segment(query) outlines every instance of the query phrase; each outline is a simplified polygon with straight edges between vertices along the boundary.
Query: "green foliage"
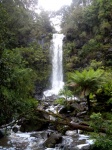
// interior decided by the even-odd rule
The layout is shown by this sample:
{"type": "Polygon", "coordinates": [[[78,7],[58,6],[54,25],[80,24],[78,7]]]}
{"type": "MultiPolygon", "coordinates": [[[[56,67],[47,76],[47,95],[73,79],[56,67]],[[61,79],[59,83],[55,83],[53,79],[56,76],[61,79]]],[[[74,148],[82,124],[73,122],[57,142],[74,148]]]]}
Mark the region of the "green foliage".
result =
{"type": "Polygon", "coordinates": [[[109,22],[107,22],[103,21],[101,25],[101,30],[108,29],[108,30],[111,29],[111,24],[110,26],[109,22]]]}
{"type": "Polygon", "coordinates": [[[92,146],[91,150],[108,150],[106,149],[111,150],[112,148],[112,144],[111,140],[112,142],[112,137],[104,136],[100,136],[96,135],[98,136],[93,137],[96,138],[95,144],[92,146]]]}
{"type": "Polygon", "coordinates": [[[37,86],[40,87],[41,91],[46,87],[49,76],[50,70],[49,54],[48,52],[50,40],[52,37],[52,27],[50,21],[49,15],[46,11],[38,15],[34,12],[37,0],[30,1],[24,0],[2,0],[0,3],[0,86],[0,124],[9,122],[13,117],[18,116],[22,114],[26,114],[31,108],[35,108],[37,106],[37,102],[34,98],[35,90],[35,85],[39,85],[37,86]]]}
{"type": "Polygon", "coordinates": [[[93,69],[89,69],[89,70],[84,69],[84,70],[80,72],[81,71],[76,71],[72,73],[68,73],[68,76],[69,82],[73,82],[74,84],[74,90],[78,90],[79,88],[79,92],[83,92],[84,96],[88,95],[89,94],[91,93],[89,92],[93,92],[93,93],[97,91],[98,87],[100,87],[103,79],[102,77],[103,73],[103,70],[99,69],[98,68],[95,72],[93,69]]]}
{"type": "Polygon", "coordinates": [[[66,85],[65,85],[62,91],[61,89],[59,93],[60,97],[56,100],[55,101],[56,104],[65,105],[67,106],[68,102],[67,103],[68,99],[72,99],[72,95],[73,96],[71,89],[70,91],[66,85]]]}
{"type": "Polygon", "coordinates": [[[91,0],[91,3],[88,3],[88,0],[76,0],[78,1],[73,1],[73,3],[63,11],[62,28],[63,31],[65,35],[64,46],[64,56],[66,56],[66,60],[64,60],[64,67],[66,72],[71,71],[78,68],[84,68],[88,66],[91,61],[91,60],[102,61],[103,65],[107,66],[111,66],[111,54],[108,54],[108,49],[112,47],[111,40],[111,36],[112,24],[111,22],[112,18],[111,11],[112,5],[112,1],[110,0],[104,1],[106,0],[91,0]],[[74,43],[74,50],[76,51],[70,51],[68,45],[70,43],[74,43]],[[75,62],[69,61],[71,60],[73,56],[78,58],[79,59],[75,62]],[[108,48],[105,47],[109,46],[108,47],[108,48]]]}
{"type": "Polygon", "coordinates": [[[99,69],[97,68],[103,69],[103,66],[102,61],[100,61],[92,60],[90,63],[89,68],[93,68],[94,70],[99,69]]]}
{"type": "Polygon", "coordinates": [[[60,91],[59,95],[60,95],[64,96],[66,101],[70,98],[72,97],[72,91],[69,90],[66,84],[63,89],[63,90],[60,91]]]}
{"type": "Polygon", "coordinates": [[[112,105],[112,98],[110,98],[107,102],[107,104],[112,105]]]}
{"type": "Polygon", "coordinates": [[[6,21],[8,18],[8,14],[4,7],[0,4],[0,58],[2,53],[2,52],[7,42],[6,36],[7,34],[6,35],[8,28],[7,30],[7,25],[6,21]]]}
{"type": "Polygon", "coordinates": [[[45,88],[47,84],[47,81],[49,77],[50,71],[50,66],[51,68],[49,61],[49,52],[46,48],[46,50],[43,50],[41,46],[37,45],[33,44],[35,45],[30,46],[32,47],[24,48],[19,48],[19,50],[21,53],[23,57],[27,68],[31,68],[35,71],[36,75],[36,80],[37,84],[41,85],[40,84],[45,88]]]}
{"type": "MultiPolygon", "coordinates": [[[[34,83],[36,79],[36,75],[34,71],[30,68],[26,68],[25,65],[24,61],[21,55],[19,50],[13,49],[15,50],[9,51],[11,50],[4,50],[1,61],[1,66],[2,68],[0,70],[1,71],[0,78],[1,85],[0,92],[0,114],[1,118],[4,118],[1,122],[4,120],[5,122],[8,118],[12,117],[11,118],[15,116],[15,114],[17,114],[22,113],[23,109],[26,109],[27,100],[33,99],[32,98],[34,91],[34,83]]],[[[30,104],[29,101],[28,103],[30,104]]]]}
{"type": "Polygon", "coordinates": [[[111,101],[112,95],[112,83],[111,76],[111,72],[112,71],[108,70],[106,72],[105,70],[104,77],[104,81],[105,81],[102,85],[98,90],[96,94],[97,98],[98,103],[99,102],[103,102],[102,103],[105,107],[106,109],[106,105],[108,110],[108,111],[112,109],[111,101]]]}
{"type": "MultiPolygon", "coordinates": [[[[106,149],[111,150],[112,148],[112,141],[111,143],[112,139],[112,120],[105,120],[108,118],[102,115],[100,114],[102,113],[94,113],[90,116],[91,120],[91,127],[95,128],[94,129],[94,133],[95,132],[92,137],[93,138],[95,139],[95,144],[93,146],[92,150],[97,149],[108,150],[106,149]],[[100,129],[104,129],[106,130],[106,134],[100,133],[97,131],[100,129]],[[104,117],[106,118],[103,118],[104,117]]],[[[108,113],[107,116],[109,115],[108,113]]],[[[108,119],[110,119],[109,117],[108,119]]]]}
{"type": "Polygon", "coordinates": [[[65,103],[65,98],[60,98],[56,100],[55,101],[56,104],[64,105],[65,103]]]}
{"type": "Polygon", "coordinates": [[[49,65],[47,65],[49,60],[48,59],[49,55],[47,55],[49,51],[43,51],[43,49],[39,46],[34,46],[36,47],[22,48],[18,48],[11,50],[4,50],[3,55],[2,53],[1,65],[0,72],[1,70],[0,77],[1,87],[0,91],[1,95],[0,94],[1,99],[0,104],[1,111],[0,112],[2,122],[3,122],[9,118],[8,114],[13,117],[16,115],[17,116],[22,113],[24,112],[24,114],[32,107],[33,109],[34,104],[37,105],[35,100],[33,100],[33,96],[35,92],[35,85],[37,82],[38,86],[42,84],[41,88],[43,88],[46,86],[49,74],[49,65]]]}
{"type": "Polygon", "coordinates": [[[28,8],[32,6],[27,6],[29,5],[33,5],[35,3],[30,1],[28,5],[28,2],[19,0],[17,1],[10,0],[10,2],[5,0],[2,1],[4,2],[0,1],[0,9],[1,7],[0,14],[0,20],[1,24],[0,33],[1,38],[0,39],[0,43],[2,40],[2,46],[7,49],[10,49],[18,47],[26,47],[33,42],[39,40],[43,34],[46,35],[49,33],[52,33],[52,26],[51,26],[49,17],[47,12],[44,12],[44,15],[42,14],[39,15],[35,13],[33,9],[32,10],[28,8]]]}
{"type": "Polygon", "coordinates": [[[112,113],[108,112],[103,112],[102,115],[104,119],[108,120],[112,120],[112,113]]]}
{"type": "Polygon", "coordinates": [[[73,92],[73,96],[74,95],[78,94],[79,96],[87,99],[88,109],[89,112],[91,109],[90,100],[90,96],[89,98],[90,93],[95,94],[96,94],[97,90],[102,87],[102,84],[104,84],[104,80],[103,76],[104,72],[102,69],[93,70],[95,69],[90,68],[89,70],[85,69],[82,71],[80,71],[76,70],[78,71],[68,73],[68,79],[69,85],[68,83],[69,88],[72,87],[71,90],[73,92]]]}
{"type": "Polygon", "coordinates": [[[105,71],[105,79],[106,81],[104,85],[103,86],[103,91],[108,95],[112,96],[112,83],[111,76],[112,74],[110,69],[108,72],[108,69],[106,73],[105,71]]]}
{"type": "Polygon", "coordinates": [[[90,118],[92,121],[90,125],[90,126],[94,128],[95,132],[99,132],[99,128],[100,130],[103,126],[103,121],[101,113],[92,113],[92,116],[91,114],[90,118]]]}
{"type": "Polygon", "coordinates": [[[82,47],[82,51],[80,55],[82,57],[84,57],[88,54],[92,52],[94,52],[100,50],[102,46],[102,44],[98,43],[96,40],[92,39],[90,40],[89,40],[87,44],[86,44],[82,47]]]}

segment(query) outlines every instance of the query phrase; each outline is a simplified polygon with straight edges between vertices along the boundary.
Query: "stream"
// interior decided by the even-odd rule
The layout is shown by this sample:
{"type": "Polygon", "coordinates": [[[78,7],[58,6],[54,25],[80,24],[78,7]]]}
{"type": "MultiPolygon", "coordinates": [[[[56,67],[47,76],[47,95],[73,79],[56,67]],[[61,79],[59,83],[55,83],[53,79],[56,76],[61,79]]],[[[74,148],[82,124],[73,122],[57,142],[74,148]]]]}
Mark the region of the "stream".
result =
{"type": "MultiPolygon", "coordinates": [[[[56,144],[55,144],[54,148],[48,148],[44,145],[45,141],[50,137],[47,135],[56,134],[60,134],[53,127],[49,125],[47,129],[46,130],[29,132],[20,132],[20,126],[16,123],[13,127],[9,126],[8,125],[7,130],[8,136],[6,136],[0,139],[0,150],[89,150],[89,149],[92,143],[93,145],[93,140],[90,140],[89,136],[80,133],[80,130],[68,130],[64,133],[66,134],[62,134],[61,135],[62,140],[56,144]],[[19,129],[18,130],[15,134],[14,130],[11,130],[15,127],[19,129]]],[[[45,104],[47,103],[47,104],[51,103],[51,106],[47,105],[49,106],[46,108],[47,113],[49,111],[55,113],[60,111],[62,107],[58,104],[52,105],[53,101],[51,102],[46,101],[45,104]]],[[[51,121],[56,119],[52,116],[50,116],[51,121]]],[[[43,106],[39,105],[40,109],[43,109],[43,106]]],[[[2,132],[2,129],[1,130],[2,132]]]]}
{"type": "Polygon", "coordinates": [[[33,132],[25,133],[20,132],[16,133],[12,132],[11,133],[9,136],[5,137],[0,140],[0,150],[85,150],[89,149],[90,145],[94,142],[91,140],[89,140],[89,136],[88,136],[81,134],[77,134],[76,131],[67,131],[63,137],[62,135],[62,142],[56,145],[55,144],[55,148],[47,148],[43,146],[44,141],[45,142],[47,138],[47,134],[52,132],[52,133],[56,131],[50,130],[46,130],[44,131],[33,132]]]}
{"type": "MultiPolygon", "coordinates": [[[[70,130],[66,131],[64,135],[61,135],[61,141],[56,144],[55,144],[54,148],[48,148],[44,145],[45,141],[49,138],[48,135],[53,134],[60,134],[49,126],[48,129],[40,131],[32,132],[24,132],[24,133],[19,131],[15,133],[10,126],[8,127],[7,128],[9,133],[8,136],[6,136],[0,139],[0,150],[89,150],[91,144],[93,144],[93,140],[91,140],[90,141],[89,136],[81,134],[80,135],[80,131],[76,130],[70,130]]],[[[48,96],[58,95],[60,89],[63,89],[64,84],[63,79],[63,54],[62,47],[64,35],[62,34],[55,33],[51,42],[51,47],[50,51],[52,56],[52,67],[51,84],[51,88],[43,93],[45,97],[43,99],[45,104],[46,103],[45,100],[48,96]]],[[[47,104],[46,112],[47,111],[51,111],[54,113],[56,113],[62,106],[61,107],[57,105],[52,105],[52,102],[51,102],[47,104]]],[[[81,109],[81,111],[86,112],[85,109],[86,111],[85,105],[84,107],[85,103],[85,102],[82,103],[82,108],[77,102],[77,106],[73,106],[75,107],[79,107],[76,109],[81,109]]],[[[56,119],[52,116],[50,116],[50,119],[56,119]]],[[[19,128],[16,124],[15,127],[19,128]]],[[[1,131],[3,130],[1,129],[0,129],[1,131]]]]}

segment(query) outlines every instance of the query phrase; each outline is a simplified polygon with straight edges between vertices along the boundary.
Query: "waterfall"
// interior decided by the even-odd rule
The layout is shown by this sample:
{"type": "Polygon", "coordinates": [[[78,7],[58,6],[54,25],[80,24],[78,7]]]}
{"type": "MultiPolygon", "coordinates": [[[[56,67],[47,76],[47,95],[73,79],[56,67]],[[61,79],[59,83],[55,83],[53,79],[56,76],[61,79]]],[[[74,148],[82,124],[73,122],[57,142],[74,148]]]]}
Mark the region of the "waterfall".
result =
{"type": "Polygon", "coordinates": [[[63,49],[62,51],[63,41],[64,36],[65,35],[61,34],[55,33],[57,34],[53,34],[53,38],[51,42],[50,52],[52,57],[51,56],[52,60],[52,70],[51,85],[51,89],[44,92],[45,97],[46,96],[50,96],[54,94],[54,95],[58,95],[59,91],[62,89],[64,84],[63,79],[63,49]]]}
{"type": "Polygon", "coordinates": [[[55,34],[54,33],[52,42],[53,46],[51,47],[52,59],[52,90],[55,90],[62,89],[63,85],[63,76],[62,61],[62,54],[63,56],[62,46],[63,34],[55,34]]]}

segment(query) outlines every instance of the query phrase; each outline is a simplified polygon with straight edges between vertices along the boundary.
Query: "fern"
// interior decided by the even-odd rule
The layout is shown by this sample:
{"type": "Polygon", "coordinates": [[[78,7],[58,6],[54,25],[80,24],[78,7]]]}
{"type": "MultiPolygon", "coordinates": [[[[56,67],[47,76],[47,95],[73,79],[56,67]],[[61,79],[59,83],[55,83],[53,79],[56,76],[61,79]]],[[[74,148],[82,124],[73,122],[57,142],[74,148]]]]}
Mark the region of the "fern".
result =
{"type": "Polygon", "coordinates": [[[76,86],[77,85],[79,85],[75,87],[77,88],[78,86],[81,90],[81,93],[84,89],[86,92],[86,90],[88,91],[89,89],[89,92],[94,91],[99,87],[97,86],[100,86],[103,80],[102,76],[104,72],[102,71],[104,70],[98,69],[95,71],[93,69],[89,69],[89,70],[84,69],[82,72],[78,71],[76,71],[72,73],[68,73],[68,79],[69,83],[74,82],[76,86]]]}

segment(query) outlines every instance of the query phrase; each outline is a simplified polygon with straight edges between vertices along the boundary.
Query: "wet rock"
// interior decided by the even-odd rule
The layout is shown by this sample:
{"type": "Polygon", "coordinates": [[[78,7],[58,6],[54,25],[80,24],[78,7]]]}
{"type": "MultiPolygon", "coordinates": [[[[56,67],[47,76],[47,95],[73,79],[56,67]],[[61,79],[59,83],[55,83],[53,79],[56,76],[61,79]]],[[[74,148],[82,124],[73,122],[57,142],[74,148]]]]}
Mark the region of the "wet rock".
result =
{"type": "Polygon", "coordinates": [[[39,132],[35,132],[30,135],[32,137],[43,139],[47,139],[48,137],[51,133],[49,132],[41,131],[39,132]]]}
{"type": "Polygon", "coordinates": [[[90,145],[87,145],[83,147],[82,150],[90,150],[90,145]]]}
{"type": "Polygon", "coordinates": [[[0,129],[0,139],[4,137],[4,135],[2,131],[0,129]]]}
{"type": "Polygon", "coordinates": [[[35,116],[28,118],[26,118],[22,119],[20,123],[19,124],[21,125],[20,130],[22,132],[27,132],[36,131],[40,131],[48,128],[49,123],[48,122],[44,116],[45,115],[41,112],[40,114],[40,112],[36,112],[35,115],[35,116]]]}
{"type": "Polygon", "coordinates": [[[88,102],[81,102],[80,105],[85,109],[83,110],[88,110],[87,103],[88,102]]]}
{"type": "Polygon", "coordinates": [[[88,101],[84,98],[81,98],[80,102],[86,102],[88,101]]]}
{"type": "Polygon", "coordinates": [[[65,114],[68,113],[66,114],[71,113],[75,110],[74,109],[73,107],[69,105],[69,106],[64,107],[60,109],[59,114],[65,114]]]}
{"type": "Polygon", "coordinates": [[[51,102],[57,99],[58,97],[59,96],[52,94],[54,95],[48,96],[46,97],[45,95],[44,100],[46,101],[51,101],[51,102]]]}
{"type": "Polygon", "coordinates": [[[74,137],[78,137],[80,136],[76,133],[79,131],[75,130],[71,130],[73,131],[69,130],[67,131],[66,131],[65,135],[74,137]]]}
{"type": "Polygon", "coordinates": [[[17,127],[13,127],[12,130],[13,132],[17,133],[18,132],[18,128],[17,127]]]}
{"type": "Polygon", "coordinates": [[[63,114],[67,113],[67,108],[66,107],[62,107],[59,112],[59,114],[63,114]]]}
{"type": "Polygon", "coordinates": [[[78,123],[81,121],[79,118],[75,117],[71,117],[71,121],[78,123]]]}
{"type": "Polygon", "coordinates": [[[51,117],[47,114],[44,114],[44,118],[49,120],[50,118],[51,117]]]}
{"type": "Polygon", "coordinates": [[[84,111],[85,109],[85,105],[77,104],[79,103],[75,103],[70,106],[72,107],[78,111],[84,111]]]}
{"type": "Polygon", "coordinates": [[[44,143],[44,146],[50,148],[54,148],[56,144],[58,144],[62,142],[62,138],[61,134],[53,133],[53,135],[52,133],[44,143]]]}
{"type": "Polygon", "coordinates": [[[84,116],[87,112],[88,111],[85,111],[77,113],[77,117],[78,117],[82,116],[83,118],[83,114],[84,116]]]}
{"type": "Polygon", "coordinates": [[[32,120],[28,119],[30,120],[26,120],[21,124],[20,131],[23,132],[27,132],[36,131],[40,131],[45,129],[48,128],[48,123],[46,122],[47,123],[40,121],[34,120],[30,119],[32,120]]]}
{"type": "Polygon", "coordinates": [[[81,150],[90,150],[90,145],[88,144],[83,144],[76,146],[81,150]]]}

